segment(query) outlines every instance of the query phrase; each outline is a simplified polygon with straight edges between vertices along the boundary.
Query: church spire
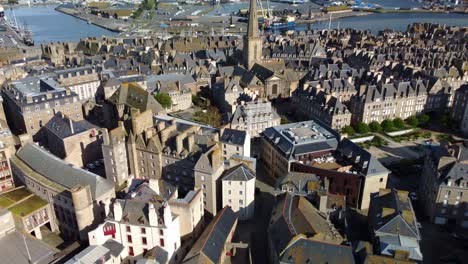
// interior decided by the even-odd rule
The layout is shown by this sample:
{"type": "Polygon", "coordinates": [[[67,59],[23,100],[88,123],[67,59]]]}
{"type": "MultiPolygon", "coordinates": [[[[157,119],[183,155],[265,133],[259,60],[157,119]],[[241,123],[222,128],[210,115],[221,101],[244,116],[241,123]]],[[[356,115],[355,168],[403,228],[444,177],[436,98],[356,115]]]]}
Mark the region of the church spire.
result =
{"type": "Polygon", "coordinates": [[[256,0],[250,0],[249,15],[248,26],[248,30],[247,34],[248,38],[255,38],[259,36],[258,22],[257,5],[257,4],[256,0]]]}
{"type": "Polygon", "coordinates": [[[250,0],[250,4],[248,25],[247,34],[244,40],[244,65],[249,71],[255,63],[260,63],[261,61],[263,40],[260,36],[259,32],[258,23],[257,4],[256,0],[250,0]]]}

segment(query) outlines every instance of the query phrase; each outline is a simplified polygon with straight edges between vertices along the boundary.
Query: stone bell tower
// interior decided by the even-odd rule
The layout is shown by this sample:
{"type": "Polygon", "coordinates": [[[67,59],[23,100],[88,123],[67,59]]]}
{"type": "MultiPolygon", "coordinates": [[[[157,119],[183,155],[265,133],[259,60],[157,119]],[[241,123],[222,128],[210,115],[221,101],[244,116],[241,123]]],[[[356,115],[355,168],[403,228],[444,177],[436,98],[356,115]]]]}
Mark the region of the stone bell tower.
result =
{"type": "Polygon", "coordinates": [[[254,64],[261,61],[262,51],[262,46],[263,44],[262,39],[259,35],[258,22],[257,5],[256,0],[250,0],[248,28],[247,34],[244,40],[244,65],[246,69],[250,70],[254,64]]]}

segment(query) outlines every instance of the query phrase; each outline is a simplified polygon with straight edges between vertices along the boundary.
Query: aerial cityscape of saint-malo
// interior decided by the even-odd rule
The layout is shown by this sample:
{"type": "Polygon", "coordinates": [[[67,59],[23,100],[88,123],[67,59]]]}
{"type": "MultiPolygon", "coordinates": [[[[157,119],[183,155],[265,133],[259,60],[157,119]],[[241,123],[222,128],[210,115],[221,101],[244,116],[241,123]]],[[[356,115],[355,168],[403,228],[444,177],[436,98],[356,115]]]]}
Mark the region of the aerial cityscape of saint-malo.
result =
{"type": "Polygon", "coordinates": [[[0,0],[0,264],[422,264],[468,264],[468,0],[0,0]]]}

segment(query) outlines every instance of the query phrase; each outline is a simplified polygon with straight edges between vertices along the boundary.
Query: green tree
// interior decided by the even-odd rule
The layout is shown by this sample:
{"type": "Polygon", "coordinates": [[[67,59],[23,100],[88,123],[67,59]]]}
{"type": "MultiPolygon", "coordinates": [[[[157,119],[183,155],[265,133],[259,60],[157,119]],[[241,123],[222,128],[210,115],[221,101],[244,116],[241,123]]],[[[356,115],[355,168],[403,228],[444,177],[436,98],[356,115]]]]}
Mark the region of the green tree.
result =
{"type": "Polygon", "coordinates": [[[161,105],[162,106],[166,109],[170,108],[172,105],[172,100],[168,93],[157,93],[154,97],[161,105]]]}
{"type": "Polygon", "coordinates": [[[290,123],[288,118],[286,117],[288,116],[283,115],[279,116],[281,117],[280,123],[282,124],[286,124],[290,123]]]}
{"type": "Polygon", "coordinates": [[[214,127],[219,127],[221,126],[222,116],[220,112],[217,107],[211,106],[206,110],[198,111],[194,114],[193,119],[196,121],[210,125],[214,127]]]}
{"type": "Polygon", "coordinates": [[[417,117],[413,115],[414,116],[411,116],[406,119],[406,123],[411,126],[413,127],[417,127],[419,125],[419,121],[417,117]]]}
{"type": "Polygon", "coordinates": [[[355,127],[355,131],[358,133],[363,134],[369,133],[370,129],[368,125],[367,124],[363,122],[359,122],[355,127]]]}
{"type": "Polygon", "coordinates": [[[354,134],[355,132],[352,126],[345,126],[341,131],[349,136],[355,135],[354,134]]]}
{"type": "Polygon", "coordinates": [[[402,129],[405,128],[405,122],[400,118],[395,118],[393,121],[394,127],[398,129],[402,129]]]}
{"type": "Polygon", "coordinates": [[[418,118],[417,116],[419,123],[420,126],[424,126],[427,125],[427,124],[430,120],[430,116],[426,114],[421,114],[423,115],[419,115],[418,118]]]}
{"type": "Polygon", "coordinates": [[[372,132],[377,133],[382,131],[382,128],[380,124],[376,121],[371,121],[373,122],[369,123],[369,128],[372,132]]]}
{"type": "Polygon", "coordinates": [[[382,130],[385,132],[389,132],[394,129],[394,124],[392,120],[391,119],[388,119],[384,120],[381,124],[382,130]]]}

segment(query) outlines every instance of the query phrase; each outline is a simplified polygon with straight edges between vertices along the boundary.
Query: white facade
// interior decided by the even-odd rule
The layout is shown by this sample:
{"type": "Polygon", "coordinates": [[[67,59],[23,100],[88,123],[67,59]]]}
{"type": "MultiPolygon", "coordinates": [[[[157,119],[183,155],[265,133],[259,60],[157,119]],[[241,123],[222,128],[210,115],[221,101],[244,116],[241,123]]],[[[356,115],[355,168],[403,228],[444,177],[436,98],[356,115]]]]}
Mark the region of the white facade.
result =
{"type": "Polygon", "coordinates": [[[254,216],[255,184],[255,177],[252,172],[244,165],[239,165],[230,170],[226,171],[229,172],[222,178],[222,207],[229,206],[237,213],[239,220],[248,220],[254,216]]]}
{"type": "Polygon", "coordinates": [[[175,258],[175,253],[181,246],[179,226],[179,217],[171,213],[169,205],[164,205],[163,214],[158,216],[160,209],[156,204],[149,203],[141,208],[141,215],[145,214],[144,209],[146,205],[148,209],[148,216],[149,224],[143,220],[133,221],[131,214],[136,212],[135,208],[139,208],[137,204],[142,202],[137,202],[133,203],[132,200],[116,200],[113,205],[114,206],[113,217],[108,218],[105,222],[89,233],[89,241],[90,245],[101,245],[111,238],[124,246],[130,257],[137,256],[145,253],[149,250],[157,246],[161,247],[168,252],[168,259],[171,260],[175,258]]]}

